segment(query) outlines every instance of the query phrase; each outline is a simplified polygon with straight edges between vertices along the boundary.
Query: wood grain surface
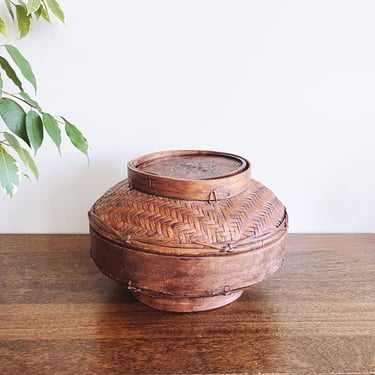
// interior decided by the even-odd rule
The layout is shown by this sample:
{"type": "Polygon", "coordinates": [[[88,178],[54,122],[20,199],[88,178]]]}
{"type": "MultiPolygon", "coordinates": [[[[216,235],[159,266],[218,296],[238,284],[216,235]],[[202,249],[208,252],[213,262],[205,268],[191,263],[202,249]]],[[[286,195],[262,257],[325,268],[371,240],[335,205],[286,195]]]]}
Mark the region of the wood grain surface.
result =
{"type": "Polygon", "coordinates": [[[285,264],[267,280],[246,290],[236,302],[222,308],[206,312],[181,314],[158,311],[139,303],[123,288],[99,272],[89,256],[89,237],[85,235],[0,235],[0,374],[225,374],[235,373],[338,374],[375,374],[375,234],[293,234],[288,236],[285,264]]]}

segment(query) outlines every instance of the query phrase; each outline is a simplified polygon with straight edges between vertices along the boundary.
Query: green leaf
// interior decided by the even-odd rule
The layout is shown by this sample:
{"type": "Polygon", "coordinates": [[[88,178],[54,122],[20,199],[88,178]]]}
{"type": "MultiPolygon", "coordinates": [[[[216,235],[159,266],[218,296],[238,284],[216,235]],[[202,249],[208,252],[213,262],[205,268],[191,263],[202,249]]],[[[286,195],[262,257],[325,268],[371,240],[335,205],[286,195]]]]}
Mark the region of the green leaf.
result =
{"type": "Polygon", "coordinates": [[[40,7],[35,11],[35,16],[37,21],[40,19],[42,10],[42,5],[38,6],[40,7]]]}
{"type": "Polygon", "coordinates": [[[36,154],[43,141],[43,125],[42,121],[40,117],[36,112],[31,110],[27,113],[26,118],[26,126],[27,134],[31,144],[34,149],[35,153],[36,154]]]}
{"type": "Polygon", "coordinates": [[[6,33],[6,25],[3,19],[1,17],[0,19],[0,33],[4,35],[5,37],[6,33]]]}
{"type": "Polygon", "coordinates": [[[22,83],[21,82],[18,77],[16,73],[7,60],[1,56],[0,57],[0,65],[7,75],[20,90],[23,91],[22,83]]]}
{"type": "Polygon", "coordinates": [[[87,156],[88,156],[88,143],[86,139],[77,127],[69,122],[64,118],[63,117],[65,124],[65,131],[73,145],[79,150],[87,156]]]}
{"type": "Polygon", "coordinates": [[[26,150],[27,149],[22,148],[22,156],[20,156],[25,166],[30,170],[31,170],[37,180],[39,179],[39,172],[34,160],[30,153],[26,150]]]}
{"type": "Polygon", "coordinates": [[[26,10],[27,10],[27,6],[25,2],[22,0],[17,0],[20,5],[26,10]]]}
{"type": "Polygon", "coordinates": [[[31,16],[27,14],[26,10],[23,6],[19,5],[15,5],[16,9],[17,21],[20,38],[22,38],[27,35],[30,29],[31,24],[30,20],[31,16]]]}
{"type": "Polygon", "coordinates": [[[2,97],[3,89],[3,81],[1,75],[0,76],[0,97],[2,97]]]}
{"type": "Polygon", "coordinates": [[[5,0],[6,6],[11,17],[13,21],[14,19],[14,15],[12,7],[11,2],[10,0],[5,0]]]}
{"type": "Polygon", "coordinates": [[[33,107],[42,112],[42,110],[38,103],[30,97],[28,93],[24,92],[21,92],[17,95],[20,95],[23,99],[28,104],[33,107]]]}
{"type": "Polygon", "coordinates": [[[27,80],[32,84],[35,90],[36,90],[36,79],[29,63],[19,51],[17,48],[11,45],[7,44],[5,47],[7,51],[13,60],[20,70],[22,74],[25,78],[27,80]]]}
{"type": "Polygon", "coordinates": [[[0,98],[0,115],[7,126],[12,132],[21,138],[30,146],[30,143],[27,135],[26,128],[26,114],[22,107],[17,103],[13,100],[8,98],[0,98]]]}
{"type": "Polygon", "coordinates": [[[50,17],[47,9],[43,4],[40,8],[40,12],[43,19],[48,22],[50,23],[51,21],[50,22],[50,17]]]}
{"type": "Polygon", "coordinates": [[[65,22],[64,15],[64,14],[59,4],[56,0],[46,0],[48,6],[54,15],[64,23],[65,22]]]}
{"type": "Polygon", "coordinates": [[[30,154],[26,149],[22,148],[17,139],[12,134],[5,132],[4,137],[12,148],[13,148],[20,158],[25,166],[27,168],[32,171],[32,172],[36,178],[37,179],[39,179],[39,172],[36,166],[35,162],[30,154]]]}
{"type": "Polygon", "coordinates": [[[47,113],[43,113],[42,117],[44,126],[47,132],[53,141],[56,145],[58,149],[60,154],[61,154],[60,148],[61,142],[61,132],[59,128],[58,124],[55,118],[51,115],[47,113]]]}
{"type": "Polygon", "coordinates": [[[21,176],[19,166],[16,160],[12,156],[8,154],[4,147],[0,145],[0,186],[8,196],[10,199],[16,193],[19,187],[21,180],[21,176]]]}
{"type": "Polygon", "coordinates": [[[27,5],[26,3],[27,10],[27,14],[29,15],[37,11],[39,8],[41,4],[41,0],[28,0],[27,5]]]}
{"type": "Polygon", "coordinates": [[[6,132],[4,132],[4,137],[6,141],[7,141],[10,146],[11,147],[19,154],[22,148],[16,137],[10,133],[6,132]]]}

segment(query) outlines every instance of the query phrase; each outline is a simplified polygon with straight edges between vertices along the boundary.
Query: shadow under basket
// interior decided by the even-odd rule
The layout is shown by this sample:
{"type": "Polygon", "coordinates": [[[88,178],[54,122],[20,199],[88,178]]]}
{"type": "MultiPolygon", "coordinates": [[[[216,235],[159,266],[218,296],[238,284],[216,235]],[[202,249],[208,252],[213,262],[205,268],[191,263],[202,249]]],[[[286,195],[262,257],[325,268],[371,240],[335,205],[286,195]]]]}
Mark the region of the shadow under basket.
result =
{"type": "Polygon", "coordinates": [[[239,156],[215,151],[180,150],[160,152],[143,156],[128,163],[128,178],[117,184],[96,201],[89,212],[91,247],[91,256],[99,269],[109,277],[125,285],[138,301],[157,309],[176,312],[188,312],[208,310],[227,305],[240,297],[244,289],[265,279],[280,267],[284,257],[288,220],[285,207],[270,190],[250,177],[250,162],[239,156]]]}

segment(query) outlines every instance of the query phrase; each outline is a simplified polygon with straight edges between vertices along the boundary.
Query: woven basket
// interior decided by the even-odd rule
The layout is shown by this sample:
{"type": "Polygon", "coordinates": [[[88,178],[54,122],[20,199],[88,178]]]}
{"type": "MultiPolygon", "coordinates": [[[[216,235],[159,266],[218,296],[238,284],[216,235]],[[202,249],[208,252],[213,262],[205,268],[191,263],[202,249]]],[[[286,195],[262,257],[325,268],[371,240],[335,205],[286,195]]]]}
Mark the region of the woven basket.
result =
{"type": "Polygon", "coordinates": [[[138,300],[155,308],[169,311],[186,312],[207,310],[223,306],[237,299],[246,288],[265,279],[280,267],[283,259],[287,229],[287,214],[284,206],[269,189],[260,183],[250,178],[250,165],[248,161],[236,155],[210,151],[169,151],[146,155],[128,163],[128,178],[111,188],[94,204],[89,212],[91,243],[91,256],[100,270],[113,279],[126,285],[138,300]]]}

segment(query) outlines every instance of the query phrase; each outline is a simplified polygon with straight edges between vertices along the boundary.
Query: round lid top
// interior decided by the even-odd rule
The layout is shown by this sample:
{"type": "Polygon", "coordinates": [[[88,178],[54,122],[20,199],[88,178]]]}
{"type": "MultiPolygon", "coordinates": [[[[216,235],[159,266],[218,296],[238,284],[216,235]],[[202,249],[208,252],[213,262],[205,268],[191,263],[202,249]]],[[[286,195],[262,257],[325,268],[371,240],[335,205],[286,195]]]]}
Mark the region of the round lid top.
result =
{"type": "Polygon", "coordinates": [[[174,178],[194,180],[203,180],[223,177],[241,172],[246,166],[246,162],[242,159],[233,155],[217,154],[219,155],[195,153],[197,154],[181,154],[177,153],[169,156],[147,160],[137,166],[138,169],[144,172],[174,178]]]}
{"type": "Polygon", "coordinates": [[[128,163],[128,176],[132,187],[143,192],[166,197],[193,200],[216,200],[225,199],[241,193],[247,188],[250,180],[250,163],[245,159],[236,155],[212,151],[190,150],[179,150],[177,151],[167,151],[145,155],[128,163]]]}

